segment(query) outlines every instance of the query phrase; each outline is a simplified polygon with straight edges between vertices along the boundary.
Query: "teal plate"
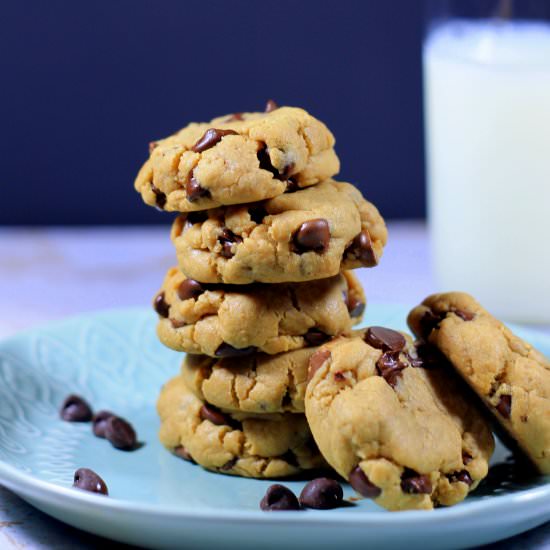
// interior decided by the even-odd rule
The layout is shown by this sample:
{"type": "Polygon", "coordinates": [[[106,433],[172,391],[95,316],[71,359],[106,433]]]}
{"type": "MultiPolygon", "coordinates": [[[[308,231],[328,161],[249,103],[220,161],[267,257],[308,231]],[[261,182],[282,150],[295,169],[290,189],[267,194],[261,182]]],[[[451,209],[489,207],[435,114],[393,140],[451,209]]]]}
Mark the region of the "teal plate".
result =
{"type": "MultiPolygon", "coordinates": [[[[116,540],[149,547],[256,548],[333,548],[337,546],[348,548],[460,548],[496,541],[529,529],[550,520],[550,477],[526,477],[513,461],[505,460],[509,453],[499,443],[489,479],[461,505],[429,512],[388,513],[366,499],[336,510],[264,513],[257,506],[270,482],[212,474],[170,455],[157,441],[158,420],[153,406],[162,383],[178,372],[181,355],[162,347],[155,337],[155,315],[141,308],[92,314],[62,321],[18,335],[0,343],[0,482],[39,509],[71,525],[116,540]],[[93,437],[89,424],[77,424],[60,421],[57,408],[68,393],[81,393],[98,410],[105,407],[131,420],[144,446],[131,453],[114,450],[106,441],[93,437]],[[81,466],[94,469],[107,481],[110,497],[91,494],[71,488],[74,471],[81,466]]],[[[366,323],[404,328],[405,309],[399,306],[371,304],[366,323]]],[[[518,333],[550,355],[550,338],[518,328],[518,333]]],[[[298,494],[305,482],[293,480],[285,483],[298,494]]],[[[355,495],[346,485],[345,498],[355,495]]]]}

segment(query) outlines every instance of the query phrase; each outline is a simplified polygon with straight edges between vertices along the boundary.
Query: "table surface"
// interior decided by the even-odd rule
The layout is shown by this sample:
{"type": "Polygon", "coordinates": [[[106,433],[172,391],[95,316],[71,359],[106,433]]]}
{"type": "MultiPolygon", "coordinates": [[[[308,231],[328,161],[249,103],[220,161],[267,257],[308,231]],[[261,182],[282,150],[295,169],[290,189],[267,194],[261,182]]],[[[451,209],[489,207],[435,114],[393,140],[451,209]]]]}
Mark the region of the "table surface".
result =
{"type": "MultiPolygon", "coordinates": [[[[165,272],[174,262],[174,252],[168,236],[169,228],[165,226],[150,227],[102,228],[0,228],[0,338],[51,320],[95,310],[148,304],[159,287],[165,272]]],[[[438,290],[431,272],[429,243],[425,225],[420,222],[389,223],[390,239],[381,265],[373,270],[357,270],[370,302],[400,303],[414,305],[427,295],[438,290]]],[[[0,486],[0,548],[92,548],[108,544],[105,540],[67,526],[39,512],[0,486]]],[[[550,549],[550,522],[546,525],[502,543],[484,547],[489,550],[504,547],[510,550],[527,549],[550,549]]],[[[535,328],[550,334],[550,327],[535,328]]]]}

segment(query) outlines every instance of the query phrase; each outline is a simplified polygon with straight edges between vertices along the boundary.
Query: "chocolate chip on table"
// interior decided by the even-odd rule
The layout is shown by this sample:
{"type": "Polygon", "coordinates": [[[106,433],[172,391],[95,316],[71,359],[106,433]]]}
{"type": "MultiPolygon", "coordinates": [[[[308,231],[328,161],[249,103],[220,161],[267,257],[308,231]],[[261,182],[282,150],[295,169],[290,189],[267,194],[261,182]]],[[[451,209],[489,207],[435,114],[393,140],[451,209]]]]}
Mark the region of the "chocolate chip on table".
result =
{"type": "Polygon", "coordinates": [[[349,481],[354,490],[363,496],[367,498],[374,498],[378,497],[382,493],[381,489],[372,483],[368,478],[358,464],[349,474],[349,481]]]}
{"type": "Polygon", "coordinates": [[[175,448],[174,449],[174,454],[183,459],[190,462],[194,462],[194,461],[190,453],[186,450],[184,446],[181,445],[175,448]]]}
{"type": "Polygon", "coordinates": [[[330,336],[320,330],[316,328],[311,328],[304,334],[304,338],[307,343],[312,346],[317,346],[322,344],[329,340],[330,336]]]}
{"type": "Polygon", "coordinates": [[[223,228],[221,233],[218,237],[218,241],[222,244],[222,248],[221,255],[228,259],[233,257],[234,255],[232,248],[234,244],[242,243],[242,237],[235,235],[232,231],[225,227],[223,228]]]}
{"type": "Polygon", "coordinates": [[[380,374],[392,388],[395,388],[398,380],[401,375],[401,371],[405,369],[407,365],[401,362],[399,358],[399,352],[384,352],[377,361],[376,366],[380,374]]]}
{"type": "Polygon", "coordinates": [[[83,398],[74,394],[70,394],[64,401],[60,410],[60,415],[63,420],[70,422],[87,422],[92,420],[93,414],[91,407],[83,398]]]}
{"type": "Polygon", "coordinates": [[[325,252],[328,248],[330,240],[330,230],[328,220],[320,218],[307,221],[302,224],[295,233],[294,236],[293,241],[298,253],[302,253],[310,251],[321,253],[325,252]]]}
{"type": "Polygon", "coordinates": [[[192,203],[195,202],[201,198],[210,196],[210,192],[206,189],[202,187],[196,178],[193,175],[185,184],[186,195],[188,200],[192,203]]]}
{"type": "Polygon", "coordinates": [[[180,284],[177,289],[177,293],[179,298],[183,301],[191,298],[195,299],[202,294],[205,290],[201,284],[197,281],[193,279],[184,279],[180,284]]]}
{"type": "Polygon", "coordinates": [[[161,292],[154,298],[154,308],[158,315],[162,317],[167,318],[169,314],[169,306],[165,300],[165,292],[161,292]]]}
{"type": "Polygon", "coordinates": [[[155,186],[153,182],[151,182],[151,189],[155,195],[155,200],[156,206],[159,210],[163,210],[166,203],[166,194],[161,191],[155,186]]]}
{"type": "Polygon", "coordinates": [[[369,327],[365,334],[364,339],[366,343],[375,348],[385,351],[398,352],[403,350],[406,345],[406,341],[403,335],[400,333],[391,329],[377,326],[369,327]]]}
{"type": "Polygon", "coordinates": [[[73,487],[95,493],[106,495],[108,495],[107,485],[101,477],[92,470],[87,468],[79,468],[74,475],[73,487]]]}
{"type": "Polygon", "coordinates": [[[350,295],[345,298],[347,307],[350,317],[355,318],[360,317],[363,313],[365,309],[366,304],[356,297],[350,295]]]}
{"type": "Polygon", "coordinates": [[[215,407],[208,404],[204,404],[199,411],[199,415],[202,420],[207,420],[216,425],[230,425],[230,419],[215,407]]]}
{"type": "Polygon", "coordinates": [[[281,511],[300,510],[300,505],[296,496],[291,490],[284,486],[279,484],[274,484],[269,487],[266,492],[260,503],[261,510],[266,511],[281,511]]]}
{"type": "Polygon", "coordinates": [[[265,111],[267,113],[269,113],[279,108],[277,104],[274,100],[270,99],[266,102],[265,111]]]}
{"type": "Polygon", "coordinates": [[[430,494],[432,491],[432,486],[431,481],[428,475],[422,475],[410,469],[406,469],[401,478],[401,487],[402,491],[408,494],[430,494]]]}
{"type": "Polygon", "coordinates": [[[300,504],[305,507],[317,509],[330,509],[338,507],[341,503],[343,499],[343,490],[340,484],[335,480],[327,478],[317,478],[306,484],[300,495],[299,500],[300,504]]]}
{"type": "Polygon", "coordinates": [[[331,357],[331,352],[326,349],[322,349],[317,351],[310,357],[308,367],[308,376],[307,378],[308,382],[312,379],[315,373],[324,363],[327,360],[331,357]]]}
{"type": "Polygon", "coordinates": [[[116,448],[122,450],[131,450],[137,447],[137,438],[136,433],[131,424],[121,417],[115,416],[111,416],[106,420],[105,429],[105,438],[116,448]]]}
{"type": "Polygon", "coordinates": [[[512,399],[512,395],[501,395],[498,403],[495,408],[504,419],[509,419],[511,415],[512,399]]]}
{"type": "Polygon", "coordinates": [[[374,266],[378,264],[378,260],[374,252],[371,239],[368,230],[363,230],[353,239],[351,243],[346,249],[344,253],[344,258],[350,256],[361,262],[365,266],[374,266]]]}
{"type": "Polygon", "coordinates": [[[105,430],[107,421],[110,417],[115,416],[112,412],[106,410],[102,410],[95,414],[92,421],[92,428],[94,435],[101,438],[105,438],[105,430]]]}
{"type": "Polygon", "coordinates": [[[250,346],[243,348],[236,348],[225,342],[221,343],[214,353],[216,357],[240,357],[250,355],[254,353],[258,349],[254,346],[250,346]]]}
{"type": "Polygon", "coordinates": [[[463,470],[461,471],[452,473],[447,476],[450,482],[462,482],[468,485],[469,486],[473,484],[473,481],[468,471],[467,470],[463,470]]]}
{"type": "Polygon", "coordinates": [[[192,147],[192,151],[199,153],[204,151],[212,147],[218,143],[224,136],[229,135],[239,135],[236,131],[229,129],[225,130],[221,129],[209,128],[203,135],[192,147]]]}

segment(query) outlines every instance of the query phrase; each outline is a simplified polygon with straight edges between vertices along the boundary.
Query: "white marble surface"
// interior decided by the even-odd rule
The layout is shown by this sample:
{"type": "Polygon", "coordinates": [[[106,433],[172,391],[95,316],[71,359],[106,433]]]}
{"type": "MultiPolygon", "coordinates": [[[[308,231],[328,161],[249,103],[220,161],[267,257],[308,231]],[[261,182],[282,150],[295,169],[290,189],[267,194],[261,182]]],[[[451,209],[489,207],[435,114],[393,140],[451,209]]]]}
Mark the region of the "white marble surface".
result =
{"type": "MultiPolygon", "coordinates": [[[[168,227],[39,229],[0,228],[0,338],[51,320],[100,309],[149,304],[166,270],[174,261],[174,253],[168,237],[168,227]]],[[[359,275],[365,288],[369,301],[415,304],[429,293],[438,290],[431,274],[428,240],[423,223],[390,223],[390,239],[382,264],[374,270],[360,270],[359,275]]],[[[108,542],[67,526],[40,513],[0,486],[0,548],[52,548],[59,549],[104,547],[108,542]]],[[[527,549],[550,549],[550,523],[538,529],[488,548],[527,549]]],[[[550,326],[536,328],[550,334],[550,326]]]]}

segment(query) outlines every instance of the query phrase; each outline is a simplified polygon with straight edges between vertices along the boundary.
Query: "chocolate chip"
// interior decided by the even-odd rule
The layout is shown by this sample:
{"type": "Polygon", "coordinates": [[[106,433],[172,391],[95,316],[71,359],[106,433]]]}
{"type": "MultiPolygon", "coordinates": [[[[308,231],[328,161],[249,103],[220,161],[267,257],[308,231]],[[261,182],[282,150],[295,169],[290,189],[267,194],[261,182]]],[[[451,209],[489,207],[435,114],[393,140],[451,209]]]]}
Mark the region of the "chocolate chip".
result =
{"type": "Polygon", "coordinates": [[[309,345],[314,346],[318,346],[324,343],[330,339],[330,336],[318,329],[314,328],[310,328],[304,335],[304,338],[309,345]]]}
{"type": "Polygon", "coordinates": [[[427,310],[421,318],[419,322],[421,332],[423,337],[427,338],[433,330],[438,329],[441,322],[445,317],[445,314],[436,314],[431,310],[427,310]]]}
{"type": "Polygon", "coordinates": [[[261,510],[266,511],[275,511],[296,510],[300,510],[300,505],[295,495],[291,490],[284,486],[279,484],[274,484],[269,487],[266,492],[260,503],[261,510]]]}
{"type": "Polygon", "coordinates": [[[87,468],[79,468],[74,474],[74,478],[73,487],[90,492],[108,495],[108,490],[106,484],[102,478],[92,470],[87,468]]]}
{"type": "Polygon", "coordinates": [[[475,315],[475,314],[472,313],[464,310],[456,309],[451,310],[459,317],[465,321],[470,321],[474,319],[475,315]]]}
{"type": "Polygon", "coordinates": [[[300,188],[298,183],[295,178],[291,177],[287,179],[287,187],[285,191],[285,193],[293,193],[299,190],[300,188]]]}
{"type": "Polygon", "coordinates": [[[201,408],[199,413],[201,420],[207,420],[216,425],[230,425],[230,420],[214,406],[205,404],[201,408]]]}
{"type": "Polygon", "coordinates": [[[210,191],[202,187],[196,178],[193,176],[186,182],[185,186],[187,199],[192,203],[195,202],[201,198],[210,196],[210,191]]]}
{"type": "Polygon", "coordinates": [[[274,100],[270,99],[266,102],[265,111],[267,113],[269,113],[279,108],[277,104],[274,100]]]}
{"type": "Polygon", "coordinates": [[[462,482],[468,485],[469,486],[473,484],[473,481],[468,471],[467,470],[463,470],[461,471],[452,473],[447,476],[449,480],[451,483],[458,482],[462,482]]]}
{"type": "Polygon", "coordinates": [[[169,314],[169,306],[165,300],[165,292],[161,292],[154,298],[154,308],[158,315],[162,317],[167,318],[169,314]]]}
{"type": "Polygon", "coordinates": [[[512,395],[500,395],[500,399],[496,407],[496,408],[500,415],[506,419],[509,419],[511,415],[512,399],[512,395]]]}
{"type": "Polygon", "coordinates": [[[358,464],[349,474],[349,481],[354,490],[366,498],[371,498],[373,499],[377,497],[382,493],[381,489],[372,483],[368,478],[358,464]]]}
{"type": "Polygon", "coordinates": [[[462,452],[462,456],[463,464],[465,465],[469,464],[473,459],[472,455],[465,451],[462,452]]]}
{"type": "Polygon", "coordinates": [[[263,220],[268,214],[268,213],[263,206],[259,205],[252,207],[249,210],[249,214],[252,221],[257,224],[261,224],[263,220]]]}
{"type": "Polygon", "coordinates": [[[204,289],[202,285],[197,281],[193,279],[184,279],[180,284],[177,289],[178,296],[182,301],[187,300],[192,298],[195,299],[203,293],[204,289]]]}
{"type": "Polygon", "coordinates": [[[309,360],[308,369],[308,376],[307,378],[308,382],[312,379],[315,373],[331,356],[331,352],[326,349],[321,349],[312,354],[309,360]]]}
{"type": "Polygon", "coordinates": [[[277,179],[281,179],[281,175],[277,169],[272,165],[267,146],[264,142],[257,153],[257,157],[259,162],[260,169],[266,170],[272,173],[273,176],[277,179]]]}
{"type": "Polygon", "coordinates": [[[295,233],[294,236],[293,241],[298,253],[302,253],[310,251],[321,253],[325,252],[328,248],[330,240],[330,232],[329,225],[326,219],[315,219],[304,222],[295,233]]]}
{"type": "Polygon", "coordinates": [[[170,322],[172,327],[175,329],[178,329],[188,325],[188,323],[182,320],[178,320],[173,318],[170,318],[170,322]]]}
{"type": "Polygon", "coordinates": [[[92,428],[94,435],[100,438],[105,438],[105,430],[107,421],[110,417],[115,416],[112,412],[106,410],[102,410],[94,415],[93,420],[92,428]]]}
{"type": "Polygon", "coordinates": [[[182,459],[190,462],[194,462],[194,461],[190,453],[186,450],[184,446],[181,445],[175,448],[174,449],[174,454],[182,459]]]}
{"type": "Polygon", "coordinates": [[[240,357],[250,355],[254,353],[258,349],[254,346],[250,346],[243,348],[236,348],[225,342],[222,342],[215,352],[215,357],[240,357]]]}
{"type": "Polygon", "coordinates": [[[238,121],[242,121],[243,119],[243,113],[237,112],[239,113],[235,113],[228,117],[225,121],[227,122],[238,121]]]}
{"type": "Polygon", "coordinates": [[[367,266],[374,266],[378,264],[378,260],[374,252],[371,239],[368,230],[363,230],[355,237],[347,248],[344,253],[344,258],[351,257],[361,262],[362,265],[367,266]]]}
{"type": "Polygon", "coordinates": [[[131,450],[135,448],[137,443],[137,438],[136,433],[131,424],[121,417],[115,416],[111,416],[106,421],[104,433],[106,438],[115,448],[122,450],[131,450]]]}
{"type": "Polygon", "coordinates": [[[306,484],[299,497],[299,501],[302,506],[315,509],[332,509],[338,507],[341,503],[343,499],[343,490],[340,484],[335,480],[327,478],[317,478],[306,484]]]}
{"type": "Polygon", "coordinates": [[[229,460],[220,467],[219,470],[224,471],[228,471],[232,469],[236,464],[238,462],[238,458],[236,457],[233,458],[229,460]]]}
{"type": "Polygon", "coordinates": [[[222,244],[222,248],[221,255],[226,258],[232,258],[234,255],[232,248],[234,244],[242,243],[242,237],[235,235],[232,231],[227,228],[223,228],[221,233],[218,237],[218,241],[222,244]]]}
{"type": "Polygon", "coordinates": [[[195,224],[199,224],[202,223],[208,219],[207,211],[196,211],[194,212],[189,212],[186,217],[185,222],[186,226],[191,226],[195,224]]]}
{"type": "Polygon", "coordinates": [[[366,332],[364,338],[367,344],[377,349],[381,349],[384,351],[398,352],[404,349],[406,345],[406,341],[403,335],[396,331],[382,327],[376,326],[369,328],[366,332]]]}
{"type": "Polygon", "coordinates": [[[363,313],[365,309],[366,304],[357,298],[353,296],[349,295],[350,296],[346,296],[347,308],[351,318],[355,318],[360,317],[363,313]]]}
{"type": "Polygon", "coordinates": [[[149,154],[151,154],[158,145],[158,142],[154,141],[150,141],[149,144],[148,148],[149,150],[149,154]]]}
{"type": "Polygon", "coordinates": [[[71,422],[87,422],[92,420],[93,414],[90,405],[81,397],[77,395],[71,394],[64,401],[60,410],[60,416],[63,420],[71,422]]]}
{"type": "Polygon", "coordinates": [[[239,135],[236,131],[230,129],[226,130],[211,128],[210,127],[203,135],[192,147],[192,151],[199,153],[204,151],[212,147],[218,143],[224,136],[229,135],[239,135]]]}
{"type": "Polygon", "coordinates": [[[401,487],[402,491],[408,494],[430,494],[432,491],[432,486],[431,481],[428,475],[422,475],[407,468],[401,477],[401,487]]]}
{"type": "Polygon", "coordinates": [[[439,350],[433,346],[424,342],[417,342],[415,345],[417,357],[408,356],[410,362],[412,367],[430,369],[439,367],[445,364],[446,360],[439,350]]]}
{"type": "Polygon", "coordinates": [[[153,182],[151,182],[151,189],[155,195],[155,200],[156,206],[159,210],[163,210],[166,203],[166,194],[161,191],[155,186],[153,182]]]}
{"type": "Polygon", "coordinates": [[[398,380],[401,375],[401,371],[408,366],[399,360],[399,352],[384,352],[377,362],[376,366],[380,374],[392,388],[395,388],[398,380]]]}
{"type": "Polygon", "coordinates": [[[340,382],[342,382],[346,380],[346,378],[345,374],[341,371],[338,371],[334,373],[334,377],[335,381],[340,382]]]}

